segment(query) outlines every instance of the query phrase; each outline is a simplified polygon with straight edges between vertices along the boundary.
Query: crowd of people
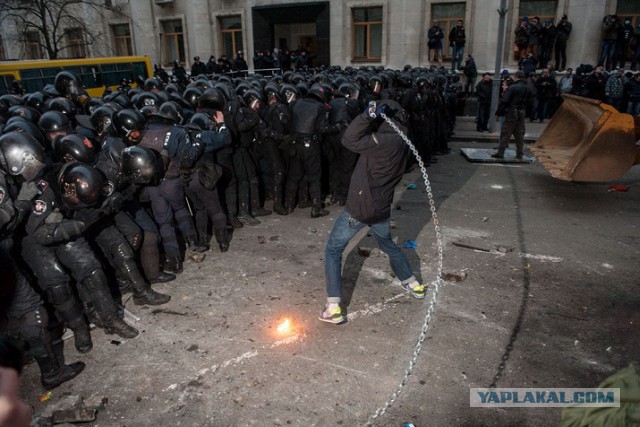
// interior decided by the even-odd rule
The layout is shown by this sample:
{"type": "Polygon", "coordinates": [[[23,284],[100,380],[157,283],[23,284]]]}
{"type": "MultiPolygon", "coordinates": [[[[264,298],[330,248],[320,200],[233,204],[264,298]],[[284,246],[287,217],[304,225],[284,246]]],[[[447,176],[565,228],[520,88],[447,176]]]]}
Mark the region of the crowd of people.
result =
{"type": "MultiPolygon", "coordinates": [[[[84,368],[84,362],[65,363],[62,328],[73,330],[76,349],[81,353],[92,351],[91,324],[125,338],[134,338],[139,331],[122,320],[121,300],[130,292],[135,305],[161,305],[171,298],[152,289],[152,284],[172,281],[182,272],[184,261],[201,263],[211,254],[211,242],[221,253],[232,249],[231,235],[273,213],[284,216],[308,208],[311,219],[328,215],[324,203],[348,204],[349,182],[360,155],[340,143],[347,126],[372,103],[390,100],[403,107],[394,109],[395,120],[407,128],[427,167],[449,151],[447,141],[453,130],[462,85],[457,75],[443,69],[406,67],[402,70],[367,67],[332,67],[311,72],[287,72],[270,76],[232,77],[222,74],[192,78],[184,87],[152,76],[133,89],[127,83],[101,97],[88,97],[78,76],[68,71],[59,72],[54,83],[35,93],[0,95],[0,247],[2,259],[11,261],[17,287],[14,297],[0,324],[8,339],[26,349],[39,365],[43,387],[51,389],[77,376],[84,368]]],[[[416,295],[417,284],[405,284],[416,295]]]]}

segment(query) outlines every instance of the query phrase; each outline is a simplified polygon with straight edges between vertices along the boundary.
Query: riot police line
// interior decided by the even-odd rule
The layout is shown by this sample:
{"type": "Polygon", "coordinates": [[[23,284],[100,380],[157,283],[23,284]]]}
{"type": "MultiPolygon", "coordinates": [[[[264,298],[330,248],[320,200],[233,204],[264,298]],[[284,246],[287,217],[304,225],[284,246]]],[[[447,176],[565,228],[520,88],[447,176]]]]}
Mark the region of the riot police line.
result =
{"type": "Polygon", "coordinates": [[[427,165],[437,161],[436,155],[449,153],[448,140],[455,126],[455,111],[463,88],[456,75],[444,70],[406,67],[402,70],[367,67],[331,67],[310,72],[286,72],[281,75],[234,78],[225,75],[199,76],[182,88],[152,76],[134,90],[126,85],[100,98],[88,97],[78,76],[65,70],[39,93],[0,95],[0,249],[14,267],[16,292],[0,323],[5,338],[27,351],[39,365],[43,387],[51,389],[77,376],[84,368],[84,362],[65,363],[62,335],[64,328],[73,330],[75,347],[81,354],[92,350],[90,324],[125,338],[134,338],[139,332],[123,320],[118,309],[119,297],[131,293],[135,305],[161,305],[171,298],[152,289],[151,284],[172,281],[183,271],[183,261],[203,262],[213,240],[222,253],[231,249],[230,231],[257,224],[272,212],[284,216],[309,207],[311,219],[329,215],[324,203],[344,205],[357,155],[343,147],[340,138],[349,124],[373,100],[394,99],[405,109],[398,116],[409,128],[409,135],[427,165]]]}

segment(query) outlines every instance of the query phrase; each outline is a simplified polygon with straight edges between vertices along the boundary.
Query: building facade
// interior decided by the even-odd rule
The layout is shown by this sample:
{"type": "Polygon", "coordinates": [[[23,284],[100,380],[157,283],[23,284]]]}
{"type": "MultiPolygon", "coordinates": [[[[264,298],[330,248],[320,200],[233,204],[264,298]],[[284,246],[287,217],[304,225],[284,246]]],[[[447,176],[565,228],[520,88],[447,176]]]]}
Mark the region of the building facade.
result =
{"type": "MultiPolygon", "coordinates": [[[[315,64],[350,66],[368,65],[401,68],[406,64],[414,66],[430,66],[426,34],[433,20],[437,20],[447,35],[458,19],[463,21],[467,36],[465,52],[473,54],[479,69],[493,70],[495,63],[500,0],[326,0],[103,0],[107,9],[99,11],[77,4],[79,16],[91,26],[91,37],[78,28],[64,29],[68,42],[60,57],[128,55],[147,55],[153,63],[171,64],[177,58],[189,68],[194,56],[200,56],[205,63],[211,54],[217,58],[224,53],[231,59],[242,49],[251,69],[254,51],[274,48],[305,49],[315,56],[315,64]]],[[[512,48],[515,40],[514,29],[523,16],[537,16],[558,22],[565,13],[574,27],[568,43],[568,66],[575,67],[581,63],[595,64],[600,53],[602,18],[609,13],[632,18],[633,25],[640,22],[640,0],[507,0],[504,67],[516,67],[512,48]]],[[[16,26],[4,21],[0,31],[0,59],[46,58],[36,32],[20,33],[16,26]]],[[[450,54],[446,35],[444,54],[446,63],[450,54]]]]}

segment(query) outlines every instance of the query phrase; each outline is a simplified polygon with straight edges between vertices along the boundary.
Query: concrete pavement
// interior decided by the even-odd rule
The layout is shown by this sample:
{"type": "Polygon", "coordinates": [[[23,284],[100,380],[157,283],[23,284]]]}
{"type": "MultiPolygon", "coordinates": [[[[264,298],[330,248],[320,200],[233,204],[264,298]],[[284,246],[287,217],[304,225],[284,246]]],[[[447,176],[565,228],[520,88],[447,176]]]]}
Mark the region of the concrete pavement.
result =
{"type": "MultiPolygon", "coordinates": [[[[66,343],[67,361],[84,360],[88,368],[77,378],[56,389],[50,399],[41,403],[37,366],[28,365],[21,380],[21,395],[41,414],[66,395],[79,395],[90,404],[103,403],[94,426],[316,426],[363,425],[396,389],[411,358],[427,312],[428,300],[411,299],[394,278],[385,255],[374,249],[366,258],[359,249],[376,248],[374,239],[363,231],[348,246],[344,260],[345,291],[350,321],[338,327],[317,321],[324,299],[323,245],[341,208],[331,205],[330,216],[311,220],[308,208],[284,217],[269,215],[260,225],[235,231],[229,253],[208,252],[204,264],[189,264],[177,281],[154,287],[174,296],[170,303],[161,307],[136,307],[128,299],[125,306],[142,318],[134,325],[142,331],[138,339],[124,340],[94,330],[95,347],[89,355],[77,355],[71,342],[66,343]],[[292,334],[278,334],[275,327],[287,316],[296,326],[292,334]]],[[[458,154],[458,148],[487,145],[480,142],[452,142],[452,152],[428,169],[444,241],[444,265],[446,271],[467,273],[465,281],[445,282],[438,296],[435,314],[413,373],[394,406],[376,422],[380,426],[401,426],[410,421],[417,426],[526,426],[557,425],[560,409],[530,408],[469,408],[469,387],[591,387],[639,357],[640,289],[637,264],[640,254],[640,171],[636,167],[618,182],[630,186],[629,192],[609,192],[608,184],[578,184],[554,180],[538,163],[527,165],[473,164],[458,154]]],[[[403,249],[424,282],[434,281],[436,245],[424,185],[415,169],[399,183],[393,217],[398,243],[414,239],[417,249],[403,249]]],[[[466,132],[461,120],[456,135],[466,132]]]]}

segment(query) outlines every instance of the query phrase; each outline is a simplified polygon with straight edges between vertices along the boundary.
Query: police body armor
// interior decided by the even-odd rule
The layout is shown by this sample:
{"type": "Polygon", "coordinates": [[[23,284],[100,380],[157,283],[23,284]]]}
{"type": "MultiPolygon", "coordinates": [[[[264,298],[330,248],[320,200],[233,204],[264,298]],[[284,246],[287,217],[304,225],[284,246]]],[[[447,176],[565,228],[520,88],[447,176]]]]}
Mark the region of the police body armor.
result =
{"type": "Polygon", "coordinates": [[[314,135],[316,131],[316,122],[319,110],[324,106],[318,101],[308,98],[301,98],[293,105],[292,112],[292,132],[298,135],[310,137],[314,135]]]}
{"type": "Polygon", "coordinates": [[[179,176],[180,166],[178,158],[169,158],[169,154],[166,147],[171,137],[171,130],[172,126],[165,126],[167,127],[147,129],[144,134],[138,146],[152,149],[161,154],[165,165],[165,178],[175,178],[179,176]]]}
{"type": "Polygon", "coordinates": [[[351,117],[349,113],[348,102],[348,98],[335,98],[329,102],[330,108],[329,119],[332,124],[343,123],[348,123],[351,121],[351,117]]]}

